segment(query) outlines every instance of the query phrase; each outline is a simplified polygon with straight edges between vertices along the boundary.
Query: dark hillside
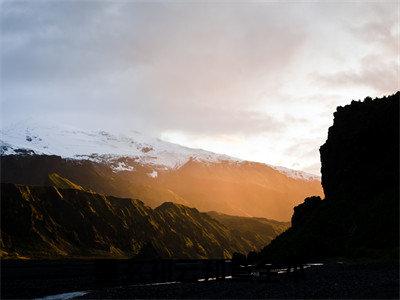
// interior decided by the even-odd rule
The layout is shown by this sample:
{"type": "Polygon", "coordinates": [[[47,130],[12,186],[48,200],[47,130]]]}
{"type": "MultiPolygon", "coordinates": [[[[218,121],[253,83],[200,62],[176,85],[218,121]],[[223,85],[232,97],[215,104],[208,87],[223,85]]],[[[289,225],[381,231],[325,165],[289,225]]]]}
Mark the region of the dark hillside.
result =
{"type": "Polygon", "coordinates": [[[247,217],[233,216],[220,213],[216,212],[207,212],[210,216],[218,221],[226,227],[232,230],[236,235],[241,237],[247,240],[258,248],[260,249],[267,244],[271,242],[271,240],[289,228],[290,224],[289,222],[281,222],[264,218],[247,217]]]}
{"type": "MultiPolygon", "coordinates": [[[[238,234],[235,230],[228,228],[207,214],[200,212],[196,209],[173,203],[165,203],[155,209],[145,206],[142,201],[102,195],[81,190],[39,186],[24,186],[12,184],[1,184],[1,235],[0,252],[1,256],[18,258],[95,257],[133,257],[138,256],[148,258],[149,255],[167,258],[228,258],[235,252],[246,252],[261,248],[259,244],[238,234]]],[[[52,175],[60,186],[76,184],[60,176],[52,175]]],[[[270,239],[277,235],[273,233],[270,239]]]]}

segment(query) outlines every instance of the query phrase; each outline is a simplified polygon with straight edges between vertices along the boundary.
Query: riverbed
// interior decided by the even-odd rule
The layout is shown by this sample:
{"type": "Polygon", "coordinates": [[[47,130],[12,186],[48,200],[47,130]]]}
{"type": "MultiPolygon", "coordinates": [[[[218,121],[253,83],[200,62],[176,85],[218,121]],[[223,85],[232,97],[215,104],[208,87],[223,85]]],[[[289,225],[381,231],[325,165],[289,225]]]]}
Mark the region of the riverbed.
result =
{"type": "Polygon", "coordinates": [[[265,276],[232,276],[232,267],[225,267],[223,272],[206,272],[211,261],[175,261],[171,273],[165,264],[157,263],[158,269],[164,269],[164,274],[155,272],[154,263],[146,262],[136,262],[128,268],[117,267],[118,273],[114,268],[119,265],[125,266],[129,265],[129,261],[111,261],[103,263],[96,261],[79,260],[75,261],[16,261],[2,262],[2,277],[1,298],[36,298],[50,300],[66,300],[79,298],[90,299],[130,298],[151,299],[178,298],[182,299],[205,298],[322,298],[352,298],[399,299],[399,270],[397,262],[365,263],[334,262],[306,264],[301,272],[287,273],[285,268],[275,268],[265,276]],[[104,271],[107,276],[97,274],[104,271]],[[218,278],[211,274],[219,274],[218,278]],[[211,276],[204,277],[204,273],[211,276]],[[131,273],[126,272],[131,269],[131,273]]]}
{"type": "Polygon", "coordinates": [[[124,299],[128,298],[145,299],[213,299],[229,298],[234,299],[252,299],[269,298],[275,299],[279,298],[292,299],[325,299],[329,298],[350,299],[399,299],[399,266],[383,264],[329,264],[323,266],[306,269],[303,275],[284,274],[280,276],[261,281],[257,280],[235,280],[213,281],[190,283],[174,283],[166,285],[138,285],[105,289],[89,293],[81,297],[85,299],[124,299]]]}

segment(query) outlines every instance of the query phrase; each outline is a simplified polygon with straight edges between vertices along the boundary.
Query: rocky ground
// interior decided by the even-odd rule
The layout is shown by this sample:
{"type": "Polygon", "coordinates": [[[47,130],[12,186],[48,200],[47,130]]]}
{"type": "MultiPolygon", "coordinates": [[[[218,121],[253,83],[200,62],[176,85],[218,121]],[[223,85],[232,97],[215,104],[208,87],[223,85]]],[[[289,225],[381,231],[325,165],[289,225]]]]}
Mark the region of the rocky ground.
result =
{"type": "Polygon", "coordinates": [[[159,298],[179,298],[186,299],[201,298],[205,299],[220,298],[240,298],[244,299],[253,298],[314,298],[381,299],[399,299],[399,270],[398,265],[380,264],[358,264],[354,265],[342,264],[330,264],[323,266],[306,269],[303,276],[291,276],[283,274],[264,281],[244,281],[232,280],[189,283],[176,283],[157,285],[136,285],[105,289],[91,292],[80,298],[91,299],[100,299],[111,298],[115,299],[128,298],[150,299],[159,298]]]}

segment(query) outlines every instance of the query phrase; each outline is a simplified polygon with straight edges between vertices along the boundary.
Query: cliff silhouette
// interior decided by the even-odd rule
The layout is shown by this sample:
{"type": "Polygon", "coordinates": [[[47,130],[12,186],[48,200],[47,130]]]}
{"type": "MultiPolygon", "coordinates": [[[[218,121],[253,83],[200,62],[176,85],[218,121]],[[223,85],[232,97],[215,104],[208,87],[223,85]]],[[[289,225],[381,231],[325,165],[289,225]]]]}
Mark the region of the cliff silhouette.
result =
{"type": "Polygon", "coordinates": [[[295,207],[291,221],[292,227],[276,238],[260,252],[260,258],[267,260],[293,260],[302,261],[321,258],[338,257],[398,258],[399,246],[399,105],[400,91],[390,96],[373,99],[368,97],[361,101],[354,101],[343,107],[338,107],[335,113],[333,126],[329,128],[327,142],[320,147],[322,182],[325,194],[324,201],[319,197],[309,197],[301,204],[295,207]]]}

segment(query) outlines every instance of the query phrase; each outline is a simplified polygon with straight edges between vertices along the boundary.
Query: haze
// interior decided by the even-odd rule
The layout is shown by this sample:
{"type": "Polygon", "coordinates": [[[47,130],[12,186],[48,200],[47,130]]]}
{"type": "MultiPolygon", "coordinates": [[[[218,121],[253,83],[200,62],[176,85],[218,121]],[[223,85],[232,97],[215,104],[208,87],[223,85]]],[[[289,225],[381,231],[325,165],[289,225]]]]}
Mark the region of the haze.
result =
{"type": "Polygon", "coordinates": [[[1,7],[1,127],[31,116],[38,117],[45,122],[61,122],[84,128],[117,131],[137,130],[176,143],[226,154],[244,159],[269,163],[319,174],[320,165],[318,147],[324,143],[336,106],[346,104],[352,100],[389,94],[399,89],[399,1],[355,2],[203,2],[67,1],[2,1],[1,7]]]}

